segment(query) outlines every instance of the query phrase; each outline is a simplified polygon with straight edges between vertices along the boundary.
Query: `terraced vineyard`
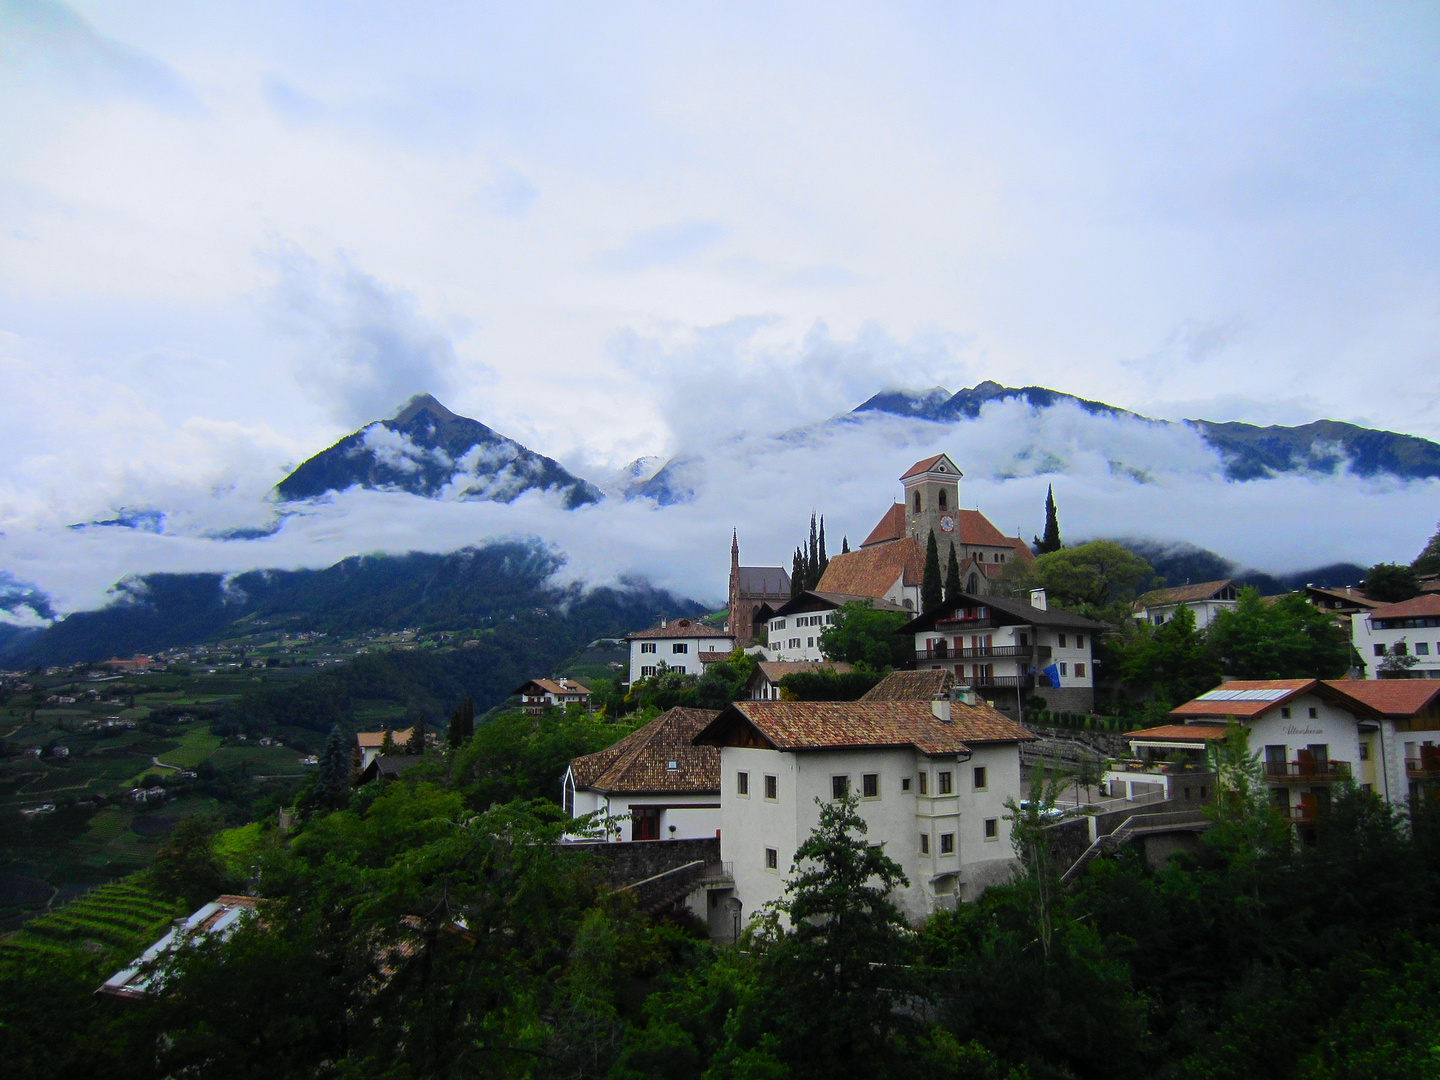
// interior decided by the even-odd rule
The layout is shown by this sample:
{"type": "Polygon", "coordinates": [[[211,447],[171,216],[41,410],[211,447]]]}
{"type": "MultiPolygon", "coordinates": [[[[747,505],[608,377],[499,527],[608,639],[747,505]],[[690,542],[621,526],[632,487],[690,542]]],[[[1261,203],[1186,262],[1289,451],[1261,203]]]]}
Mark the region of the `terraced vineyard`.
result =
{"type": "Polygon", "coordinates": [[[29,921],[23,929],[0,941],[0,964],[47,958],[52,960],[79,954],[99,961],[99,969],[130,959],[163,934],[167,922],[182,914],[177,906],[159,897],[136,877],[98,888],[59,910],[29,921]]]}

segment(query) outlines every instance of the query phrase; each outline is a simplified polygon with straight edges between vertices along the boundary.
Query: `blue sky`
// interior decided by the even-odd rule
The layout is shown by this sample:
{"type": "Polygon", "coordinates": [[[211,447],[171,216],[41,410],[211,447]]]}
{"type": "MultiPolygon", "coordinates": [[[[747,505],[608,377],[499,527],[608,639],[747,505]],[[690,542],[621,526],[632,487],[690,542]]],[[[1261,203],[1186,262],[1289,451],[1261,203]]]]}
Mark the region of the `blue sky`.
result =
{"type": "Polygon", "coordinates": [[[1440,438],[1440,21],[1432,4],[449,4],[0,2],[0,388],[9,403],[0,470],[0,530],[82,520],[114,507],[268,488],[292,464],[420,390],[582,470],[825,418],[888,386],[1039,383],[1159,416],[1296,423],[1329,416],[1440,438]]]}

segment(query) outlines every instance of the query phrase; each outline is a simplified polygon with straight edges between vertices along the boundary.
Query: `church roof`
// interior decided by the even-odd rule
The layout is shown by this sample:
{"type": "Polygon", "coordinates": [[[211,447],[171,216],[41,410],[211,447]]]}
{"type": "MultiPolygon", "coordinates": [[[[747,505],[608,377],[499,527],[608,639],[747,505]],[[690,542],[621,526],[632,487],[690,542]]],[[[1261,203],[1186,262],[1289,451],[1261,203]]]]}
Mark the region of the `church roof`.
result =
{"type": "Polygon", "coordinates": [[[943,461],[957,477],[961,475],[959,470],[945,453],[941,453],[917,462],[908,469],[901,477],[901,481],[931,471],[943,461]]]}
{"type": "Polygon", "coordinates": [[[860,546],[865,547],[903,538],[906,534],[906,517],[904,504],[896,503],[890,507],[860,546]]]}
{"type": "Polygon", "coordinates": [[[1014,540],[1001,533],[979,510],[969,509],[960,509],[955,511],[957,537],[962,544],[969,545],[1004,547],[1014,547],[1014,540]]]}
{"type": "Polygon", "coordinates": [[[877,544],[832,557],[815,591],[853,596],[882,597],[900,579],[907,585],[919,586],[924,570],[924,554],[914,537],[902,537],[891,543],[877,544]]]}
{"type": "Polygon", "coordinates": [[[782,567],[740,566],[738,570],[738,589],[741,594],[747,596],[789,596],[791,589],[790,575],[782,567]]]}

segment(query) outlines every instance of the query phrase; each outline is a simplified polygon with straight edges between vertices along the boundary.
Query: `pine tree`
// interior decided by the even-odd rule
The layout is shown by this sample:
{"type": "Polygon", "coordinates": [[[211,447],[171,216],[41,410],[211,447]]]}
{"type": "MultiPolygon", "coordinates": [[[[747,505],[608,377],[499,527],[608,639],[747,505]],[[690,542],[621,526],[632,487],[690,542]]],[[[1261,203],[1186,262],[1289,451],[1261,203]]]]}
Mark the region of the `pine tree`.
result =
{"type": "Polygon", "coordinates": [[[1043,538],[1039,537],[1034,538],[1032,549],[1036,555],[1041,555],[1059,551],[1062,547],[1055,501],[1053,497],[1053,484],[1047,488],[1046,511],[1046,521],[1043,538]]]}
{"type": "Polygon", "coordinates": [[[447,743],[450,749],[454,751],[468,742],[474,733],[474,702],[468,695],[451,715],[447,732],[447,743]]]}
{"type": "Polygon", "coordinates": [[[393,737],[393,731],[388,727],[384,730],[380,752],[380,756],[393,756],[398,752],[393,737]]]}
{"type": "Polygon", "coordinates": [[[426,746],[426,725],[423,717],[416,717],[412,726],[411,733],[405,748],[407,755],[418,755],[424,753],[426,746]]]}
{"type": "Polygon", "coordinates": [[[963,591],[960,572],[959,562],[953,542],[950,548],[945,580],[945,605],[952,606],[957,604],[963,591]]]}
{"type": "Polygon", "coordinates": [[[318,773],[314,790],[315,796],[323,805],[333,809],[343,808],[349,801],[354,773],[354,737],[338,723],[332,727],[318,763],[318,773]]]}
{"type": "Polygon", "coordinates": [[[927,544],[921,592],[921,603],[922,613],[928,614],[939,609],[944,603],[942,578],[938,553],[938,547],[934,531],[931,530],[927,544]]]}

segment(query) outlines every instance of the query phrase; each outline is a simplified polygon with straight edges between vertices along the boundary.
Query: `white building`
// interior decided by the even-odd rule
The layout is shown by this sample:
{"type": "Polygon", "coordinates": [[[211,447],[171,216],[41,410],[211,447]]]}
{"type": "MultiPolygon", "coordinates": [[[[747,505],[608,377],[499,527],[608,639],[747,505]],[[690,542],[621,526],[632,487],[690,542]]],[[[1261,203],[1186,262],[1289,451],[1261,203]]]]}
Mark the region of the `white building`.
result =
{"type": "Polygon", "coordinates": [[[1234,610],[1238,604],[1238,591],[1232,579],[1221,580],[1150,591],[1135,601],[1132,610],[1135,620],[1158,627],[1171,621],[1182,606],[1189,609],[1194,616],[1196,627],[1201,630],[1211,624],[1221,611],[1234,610]]]}
{"type": "Polygon", "coordinates": [[[695,738],[696,743],[720,748],[721,856],[731,867],[737,900],[747,920],[764,905],[781,897],[798,848],[817,826],[822,802],[856,793],[871,843],[876,843],[903,868],[910,884],[892,897],[911,921],[919,921],[938,908],[978,896],[987,886],[1010,879],[1014,863],[1005,800],[1022,798],[1019,747],[1031,734],[982,702],[945,699],[934,701],[801,702],[735,702],[695,738]]]}
{"type": "Polygon", "coordinates": [[[781,700],[780,682],[787,674],[820,672],[847,673],[854,669],[849,663],[830,661],[801,661],[787,662],[762,660],[757,665],[745,687],[746,696],[753,700],[781,700]]]}
{"type": "MultiPolygon", "coordinates": [[[[360,751],[359,772],[363,773],[380,754],[384,743],[386,731],[377,732],[361,732],[357,734],[356,741],[360,751]]],[[[402,730],[390,732],[391,742],[402,753],[413,733],[413,727],[402,730]]]]}
{"type": "Polygon", "coordinates": [[[521,711],[537,715],[547,708],[563,708],[572,704],[584,705],[589,710],[592,691],[577,681],[563,677],[552,679],[532,679],[513,690],[512,694],[520,697],[521,711]]]}
{"type": "Polygon", "coordinates": [[[1414,657],[1413,666],[1386,673],[1386,677],[1440,679],[1440,593],[1423,593],[1413,599],[1393,604],[1376,606],[1368,611],[1355,613],[1351,618],[1352,644],[1364,663],[1367,679],[1378,679],[1388,655],[1414,657]]]}
{"type": "Polygon", "coordinates": [[[1093,707],[1094,666],[1093,657],[1094,636],[1106,629],[1105,625],[1062,609],[1049,609],[1044,590],[1033,590],[1030,601],[972,594],[911,621],[902,630],[915,636],[916,668],[950,670],[959,684],[968,684],[1006,710],[1019,710],[1027,696],[1038,693],[1053,711],[1089,712],[1093,707]]]}
{"type": "Polygon", "coordinates": [[[792,598],[773,613],[767,624],[767,652],[773,660],[785,662],[818,661],[825,659],[820,647],[820,635],[834,623],[836,614],[845,604],[859,601],[877,609],[912,615],[911,610],[896,603],[866,595],[805,591],[792,598]]]}
{"type": "Polygon", "coordinates": [[[1296,680],[1229,681],[1170,712],[1175,723],[1128,733],[1133,758],[1106,773],[1112,795],[1139,795],[1141,787],[1174,789],[1188,774],[1197,785],[1205,781],[1205,749],[1227,734],[1232,723],[1246,726],[1251,753],[1261,753],[1265,778],[1273,802],[1299,826],[1311,827],[1321,819],[1336,784],[1350,780],[1401,808],[1440,776],[1440,687],[1413,680],[1296,680]]]}
{"type": "Polygon", "coordinates": [[[598,812],[609,839],[634,841],[714,837],[720,827],[719,751],[710,746],[692,745],[692,739],[718,715],[717,711],[676,708],[668,711],[605,750],[572,760],[563,781],[563,806],[572,818],[598,812]]]}
{"type": "Polygon", "coordinates": [[[629,647],[629,683],[656,675],[662,664],[669,669],[698,676],[703,674],[704,664],[724,657],[734,650],[735,639],[732,634],[715,629],[693,620],[682,618],[674,621],[662,619],[658,625],[629,635],[624,639],[629,647]]]}

